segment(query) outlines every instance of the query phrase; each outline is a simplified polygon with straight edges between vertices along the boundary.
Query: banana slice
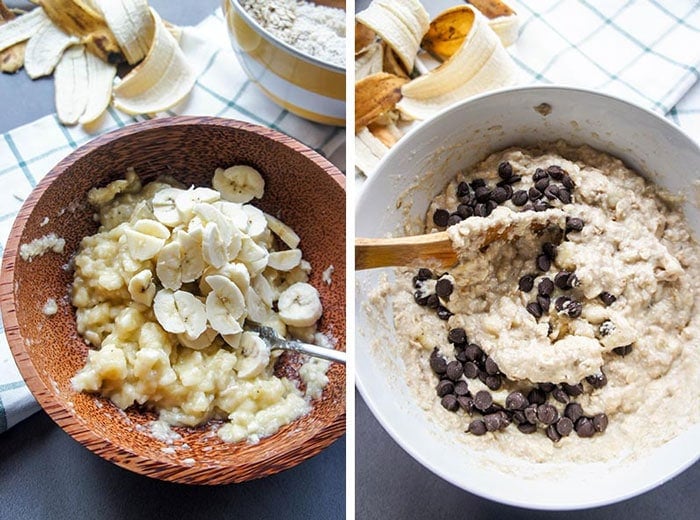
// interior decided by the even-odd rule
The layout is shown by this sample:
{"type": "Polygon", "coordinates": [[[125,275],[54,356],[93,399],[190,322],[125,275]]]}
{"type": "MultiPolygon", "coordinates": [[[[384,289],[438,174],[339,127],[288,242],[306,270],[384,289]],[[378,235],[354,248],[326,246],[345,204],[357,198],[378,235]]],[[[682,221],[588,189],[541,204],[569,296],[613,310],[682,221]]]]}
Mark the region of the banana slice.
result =
{"type": "Polygon", "coordinates": [[[166,288],[174,291],[180,288],[182,284],[180,272],[181,266],[181,248],[179,242],[173,241],[164,246],[157,254],[156,265],[156,274],[161,284],[166,288]]]}
{"type": "Polygon", "coordinates": [[[88,124],[98,119],[106,110],[111,100],[112,88],[113,82],[117,71],[116,66],[106,63],[91,53],[86,53],[86,58],[88,77],[88,91],[89,93],[84,112],[79,119],[79,123],[84,124],[88,124]]]}
{"type": "Polygon", "coordinates": [[[177,334],[177,340],[185,347],[196,350],[202,350],[208,348],[214,341],[217,335],[217,332],[211,328],[207,327],[203,333],[197,337],[193,339],[186,333],[177,334]]]}
{"type": "Polygon", "coordinates": [[[124,232],[127,238],[127,245],[131,256],[137,260],[147,260],[156,256],[163,247],[167,239],[170,235],[170,231],[164,226],[158,222],[152,220],[142,219],[134,223],[132,227],[127,227],[124,232]]]}
{"type": "Polygon", "coordinates": [[[221,196],[218,191],[203,187],[199,187],[186,190],[181,190],[175,201],[176,206],[185,219],[191,218],[194,212],[194,207],[199,204],[217,202],[221,196]]]}
{"type": "Polygon", "coordinates": [[[252,378],[257,376],[262,373],[270,362],[270,349],[266,342],[255,333],[247,331],[241,335],[240,344],[241,354],[236,363],[235,368],[239,377],[244,378],[252,378]]]}
{"type": "Polygon", "coordinates": [[[212,289],[206,281],[206,277],[213,275],[221,275],[226,277],[232,281],[244,295],[251,283],[250,276],[247,269],[243,263],[231,262],[218,269],[211,266],[205,269],[199,281],[199,285],[200,293],[206,296],[212,289]]]}
{"type": "Polygon", "coordinates": [[[223,240],[219,227],[213,222],[208,222],[204,227],[202,234],[201,250],[205,262],[217,268],[224,266],[228,260],[227,244],[223,240]]]}
{"type": "Polygon", "coordinates": [[[176,188],[166,188],[156,192],[152,199],[153,212],[156,219],[166,226],[174,227],[184,222],[176,204],[176,198],[186,191],[176,188]]]}
{"type": "Polygon", "coordinates": [[[77,45],[68,48],[63,54],[55,69],[54,77],[55,81],[55,100],[57,115],[62,124],[73,125],[79,121],[80,116],[84,113],[89,95],[89,85],[87,65],[84,46],[77,45]]]}
{"type": "Polygon", "coordinates": [[[246,232],[248,225],[248,216],[243,209],[243,204],[231,202],[226,200],[222,200],[213,203],[212,205],[228,218],[239,231],[246,232]]]}
{"type": "Polygon", "coordinates": [[[291,270],[300,264],[302,257],[302,253],[300,249],[293,249],[289,250],[279,251],[269,253],[268,262],[268,266],[279,271],[289,271],[291,270]]]}
{"type": "Polygon", "coordinates": [[[261,199],[264,193],[265,181],[259,172],[250,166],[244,165],[236,165],[226,169],[218,168],[215,171],[212,182],[213,187],[220,192],[223,199],[233,202],[245,203],[255,198],[261,199]]]}
{"type": "Polygon", "coordinates": [[[101,13],[123,52],[128,63],[133,65],[142,60],[148,52],[154,31],[154,23],[149,8],[147,0],[92,0],[97,8],[101,13]]]}
{"type": "Polygon", "coordinates": [[[322,307],[318,291],[310,284],[303,282],[297,282],[281,293],[278,302],[279,315],[283,322],[289,325],[300,327],[312,326],[322,316],[322,307]]]}
{"type": "Polygon", "coordinates": [[[164,25],[157,13],[151,8],[151,13],[155,26],[153,39],[148,53],[142,62],[131,71],[114,89],[114,101],[115,107],[129,114],[143,114],[164,111],[184,99],[191,90],[195,83],[196,77],[185,56],[177,42],[164,25]]]}
{"type": "Polygon", "coordinates": [[[155,295],[156,289],[152,279],[152,273],[149,269],[145,269],[132,276],[128,284],[128,291],[134,301],[144,305],[150,307],[153,301],[155,295]]]}
{"type": "Polygon", "coordinates": [[[300,238],[296,232],[289,226],[280,220],[273,216],[266,213],[264,215],[268,226],[289,248],[294,249],[300,244],[300,238]]]}
{"type": "Polygon", "coordinates": [[[199,242],[188,233],[181,229],[177,229],[173,232],[174,238],[180,245],[181,255],[180,276],[183,283],[193,282],[201,276],[204,270],[205,266],[204,260],[199,242]]]}
{"type": "Polygon", "coordinates": [[[515,84],[520,78],[515,65],[498,38],[488,25],[484,16],[472,7],[466,5],[453,8],[447,11],[460,10],[473,17],[473,24],[462,44],[448,60],[439,67],[413,80],[402,87],[403,97],[396,107],[408,118],[425,119],[430,117],[440,110],[456,102],[486,91],[515,84]]]}
{"type": "Polygon", "coordinates": [[[270,316],[273,314],[270,308],[265,303],[251,285],[245,293],[246,308],[248,313],[247,318],[250,321],[260,324],[262,324],[269,320],[270,316]]]}
{"type": "Polygon", "coordinates": [[[267,265],[269,254],[267,250],[254,242],[253,239],[248,236],[243,236],[242,241],[241,249],[237,257],[237,259],[245,264],[252,278],[263,271],[267,265]]]}
{"type": "Polygon", "coordinates": [[[221,335],[222,339],[230,346],[235,349],[238,349],[241,343],[242,331],[235,334],[231,334],[221,335]]]}
{"type": "Polygon", "coordinates": [[[42,27],[50,22],[43,9],[36,8],[29,12],[0,25],[0,51],[4,50],[28,39],[38,32],[42,27]]]}
{"type": "Polygon", "coordinates": [[[194,205],[193,211],[196,216],[200,217],[204,223],[212,223],[216,224],[228,254],[233,255],[230,257],[234,259],[240,249],[241,235],[239,231],[228,218],[211,204],[198,203],[194,205]]]}
{"type": "Polygon", "coordinates": [[[24,63],[25,69],[30,78],[34,79],[51,74],[60,60],[64,50],[70,46],[80,43],[78,38],[68,34],[52,23],[48,23],[41,24],[37,32],[30,37],[27,44],[24,63]]]}
{"type": "Polygon", "coordinates": [[[178,334],[185,333],[191,338],[197,338],[204,333],[207,327],[207,312],[204,304],[191,293],[184,291],[172,291],[168,289],[161,289],[156,295],[153,304],[153,310],[160,325],[168,332],[178,334]]]}
{"type": "Polygon", "coordinates": [[[260,298],[268,308],[272,308],[274,301],[278,298],[279,294],[278,292],[264,275],[258,275],[251,281],[251,285],[260,298]]]}
{"type": "Polygon", "coordinates": [[[206,277],[206,282],[212,289],[206,299],[206,315],[212,328],[222,334],[235,334],[243,330],[238,320],[246,315],[245,299],[238,287],[230,280],[224,276],[220,275],[212,275],[206,277]]]}
{"type": "Polygon", "coordinates": [[[268,221],[262,211],[256,207],[249,204],[244,204],[242,208],[247,217],[247,224],[245,233],[255,240],[261,237],[267,229],[268,221]]]}

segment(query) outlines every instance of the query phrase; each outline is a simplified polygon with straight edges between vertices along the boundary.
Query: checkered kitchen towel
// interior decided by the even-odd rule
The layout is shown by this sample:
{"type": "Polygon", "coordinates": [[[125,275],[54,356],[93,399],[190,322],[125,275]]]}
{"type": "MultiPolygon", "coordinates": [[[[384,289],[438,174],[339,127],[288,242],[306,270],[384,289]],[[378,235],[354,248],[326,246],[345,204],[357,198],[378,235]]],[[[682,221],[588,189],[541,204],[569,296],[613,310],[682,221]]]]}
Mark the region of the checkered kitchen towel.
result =
{"type": "MultiPolygon", "coordinates": [[[[198,68],[199,78],[189,98],[166,114],[211,115],[247,121],[273,128],[296,138],[344,168],[345,130],[312,123],[291,114],[271,102],[248,80],[230,47],[221,11],[219,10],[194,28],[186,28],[180,43],[193,66],[198,68]]],[[[65,127],[59,124],[55,115],[48,116],[0,136],[0,244],[0,256],[7,239],[14,219],[24,199],[40,179],[60,160],[77,147],[87,142],[97,135],[145,118],[128,116],[111,108],[95,128],[65,127]]],[[[25,386],[12,358],[0,322],[0,433],[38,410],[38,406],[25,386]]]]}

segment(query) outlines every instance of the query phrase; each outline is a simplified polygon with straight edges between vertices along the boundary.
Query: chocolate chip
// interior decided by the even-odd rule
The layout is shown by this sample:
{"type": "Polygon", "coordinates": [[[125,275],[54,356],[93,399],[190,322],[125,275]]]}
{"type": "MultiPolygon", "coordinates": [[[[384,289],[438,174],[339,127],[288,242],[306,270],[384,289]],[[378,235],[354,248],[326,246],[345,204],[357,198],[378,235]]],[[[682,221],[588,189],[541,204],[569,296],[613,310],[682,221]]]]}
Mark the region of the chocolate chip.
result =
{"type": "Polygon", "coordinates": [[[511,198],[513,194],[513,189],[511,185],[510,184],[506,184],[502,186],[505,190],[507,195],[507,200],[511,198]]]}
{"type": "Polygon", "coordinates": [[[476,378],[479,372],[477,365],[473,362],[469,361],[463,364],[463,370],[464,374],[467,378],[472,379],[476,378]]]}
{"type": "Polygon", "coordinates": [[[462,196],[459,196],[458,199],[460,203],[468,206],[472,208],[472,210],[476,202],[476,200],[473,191],[462,196]]]}
{"type": "Polygon", "coordinates": [[[556,385],[552,383],[539,383],[538,386],[539,389],[546,393],[550,393],[552,391],[556,388],[556,385]]]}
{"type": "Polygon", "coordinates": [[[469,186],[465,181],[461,181],[457,186],[456,193],[457,197],[462,197],[469,194],[471,191],[469,186]]]}
{"type": "Polygon", "coordinates": [[[526,204],[529,198],[528,193],[524,190],[518,190],[513,193],[511,200],[515,206],[522,206],[526,204]]]}
{"type": "Polygon", "coordinates": [[[446,374],[449,379],[453,381],[457,381],[463,375],[463,370],[462,363],[456,360],[452,360],[454,361],[449,362],[446,369],[446,374]]]}
{"type": "Polygon", "coordinates": [[[632,345],[627,345],[625,346],[617,347],[613,349],[613,352],[618,355],[623,357],[631,353],[632,349],[632,345]]]}
{"type": "Polygon", "coordinates": [[[483,420],[479,419],[470,422],[468,429],[468,432],[474,435],[481,436],[485,434],[487,430],[486,426],[483,420]]]}
{"type": "Polygon", "coordinates": [[[489,389],[494,391],[499,389],[502,384],[502,379],[500,375],[496,374],[497,375],[489,375],[485,378],[484,383],[489,389]]]}
{"type": "Polygon", "coordinates": [[[439,381],[436,387],[436,392],[439,397],[444,397],[445,395],[454,393],[454,385],[451,381],[443,379],[444,380],[439,381]]]}
{"type": "Polygon", "coordinates": [[[495,431],[501,429],[501,418],[497,412],[492,414],[484,415],[483,420],[488,431],[495,431]]]}
{"type": "Polygon", "coordinates": [[[545,404],[537,406],[537,419],[542,423],[548,425],[553,424],[558,418],[558,414],[557,410],[553,405],[549,404],[545,404]]]}
{"type": "Polygon", "coordinates": [[[575,385],[571,385],[567,383],[562,383],[562,387],[567,394],[573,397],[580,396],[583,392],[583,384],[579,383],[575,385]]]}
{"type": "Polygon", "coordinates": [[[428,302],[429,295],[424,295],[422,291],[417,291],[413,293],[414,300],[418,305],[422,306],[426,306],[428,302]]]}
{"type": "Polygon", "coordinates": [[[439,297],[434,293],[433,293],[428,296],[427,301],[427,305],[429,308],[436,309],[440,306],[439,297]]]}
{"type": "Polygon", "coordinates": [[[545,277],[539,282],[538,287],[538,294],[542,296],[551,296],[554,289],[554,282],[549,278],[545,277]]]}
{"type": "Polygon", "coordinates": [[[561,438],[561,434],[557,431],[556,426],[555,424],[549,424],[546,429],[546,434],[549,439],[553,442],[558,442],[561,438]]]}
{"type": "Polygon", "coordinates": [[[548,312],[550,307],[550,303],[551,301],[549,296],[538,295],[536,299],[538,304],[542,310],[543,314],[548,312]]]}
{"type": "Polygon", "coordinates": [[[552,390],[551,394],[554,399],[564,404],[568,403],[570,399],[569,400],[569,395],[566,393],[564,389],[559,386],[558,386],[552,390]]]}
{"type": "Polygon", "coordinates": [[[531,302],[527,304],[526,309],[530,314],[536,318],[540,318],[542,315],[542,309],[538,303],[536,302],[531,302]]]}
{"type": "Polygon", "coordinates": [[[456,345],[455,348],[456,352],[455,354],[455,358],[459,361],[464,364],[468,361],[467,358],[466,353],[464,349],[458,349],[456,345]]]}
{"type": "Polygon", "coordinates": [[[546,403],[546,394],[542,390],[537,388],[533,388],[528,394],[527,399],[529,403],[538,405],[546,403]]]}
{"type": "Polygon", "coordinates": [[[491,194],[491,200],[498,204],[502,204],[504,202],[509,198],[508,194],[508,190],[503,187],[496,187],[491,194]]]}
{"type": "Polygon", "coordinates": [[[456,212],[456,214],[460,216],[462,219],[466,219],[474,215],[474,211],[473,207],[463,203],[458,205],[456,212]]]}
{"type": "Polygon", "coordinates": [[[529,434],[533,433],[537,430],[537,426],[535,424],[527,423],[522,423],[517,426],[517,427],[520,432],[525,434],[529,434]]]}
{"type": "Polygon", "coordinates": [[[455,395],[460,396],[465,396],[469,395],[469,388],[467,382],[463,380],[461,380],[456,382],[454,386],[454,391],[455,395]]]}
{"type": "Polygon", "coordinates": [[[445,307],[440,305],[437,309],[437,317],[442,320],[447,321],[453,314],[445,307]]]}
{"type": "Polygon", "coordinates": [[[551,242],[545,242],[542,246],[542,252],[547,255],[547,256],[550,260],[554,261],[554,260],[556,256],[556,245],[551,242]]]}
{"type": "Polygon", "coordinates": [[[513,175],[513,176],[507,179],[501,180],[495,185],[499,187],[504,186],[511,186],[516,183],[522,180],[522,176],[517,175],[513,175]]]}
{"type": "Polygon", "coordinates": [[[521,277],[518,284],[519,290],[523,292],[529,292],[533,289],[534,283],[534,276],[529,274],[528,274],[521,277]]]}
{"type": "Polygon", "coordinates": [[[524,414],[524,411],[520,410],[517,410],[512,413],[512,420],[517,424],[528,423],[527,419],[524,414]]]}
{"type": "Polygon", "coordinates": [[[474,405],[472,397],[467,395],[458,395],[457,400],[461,408],[470,415],[472,415],[474,410],[474,405]]]}
{"type": "Polygon", "coordinates": [[[565,305],[564,309],[568,315],[572,318],[577,318],[581,316],[582,312],[582,304],[575,300],[571,300],[565,305]]]}
{"type": "Polygon", "coordinates": [[[569,277],[572,273],[565,271],[561,271],[555,275],[554,280],[554,285],[558,288],[563,290],[567,290],[571,288],[568,284],[569,277]]]}
{"type": "Polygon", "coordinates": [[[513,176],[513,170],[512,165],[507,161],[503,161],[498,166],[498,174],[500,178],[506,180],[513,176]]]}
{"type": "Polygon", "coordinates": [[[532,177],[534,183],[542,179],[548,178],[548,175],[546,171],[541,168],[536,168],[536,169],[532,177]]]}
{"type": "Polygon", "coordinates": [[[433,278],[434,276],[433,272],[429,269],[425,268],[420,268],[416,276],[418,280],[424,281],[433,278]]]}
{"type": "Polygon", "coordinates": [[[486,186],[486,182],[484,179],[478,178],[473,180],[469,183],[469,184],[472,189],[475,190],[480,187],[482,187],[486,186]]]}
{"type": "Polygon", "coordinates": [[[523,411],[523,412],[527,421],[533,424],[535,424],[537,420],[537,412],[538,404],[529,404],[523,411]]]}
{"type": "Polygon", "coordinates": [[[556,194],[557,198],[564,204],[568,204],[572,201],[571,197],[571,193],[566,189],[562,189],[557,190],[559,191],[556,194]]]}
{"type": "Polygon", "coordinates": [[[448,224],[448,220],[450,216],[449,212],[444,209],[436,209],[433,215],[433,221],[436,226],[441,227],[446,227],[448,224]]]}
{"type": "Polygon", "coordinates": [[[477,201],[483,203],[487,202],[491,196],[492,190],[486,186],[480,186],[475,189],[475,196],[477,201]]]}
{"type": "Polygon", "coordinates": [[[555,309],[560,312],[564,309],[571,300],[572,299],[567,296],[559,296],[555,301],[555,309]]]}
{"type": "Polygon", "coordinates": [[[452,282],[447,278],[440,278],[436,283],[435,289],[438,296],[444,300],[448,301],[449,297],[452,293],[454,288],[452,282]]]}
{"type": "Polygon", "coordinates": [[[549,184],[546,188],[543,193],[545,197],[549,200],[553,200],[558,198],[560,190],[559,186],[555,184],[549,184]]]}
{"type": "Polygon", "coordinates": [[[584,438],[593,436],[595,432],[595,428],[592,421],[587,417],[580,417],[575,424],[575,430],[579,437],[584,438]]]}
{"type": "Polygon", "coordinates": [[[511,392],[506,398],[505,403],[506,409],[511,410],[524,410],[525,407],[529,405],[528,400],[522,393],[518,391],[511,392]]]}
{"type": "Polygon", "coordinates": [[[538,200],[533,203],[533,207],[534,211],[539,212],[546,211],[546,210],[551,208],[552,206],[547,202],[543,200],[538,200]]]}
{"type": "Polygon", "coordinates": [[[528,196],[530,201],[534,201],[538,200],[543,196],[542,192],[533,186],[533,187],[529,188],[528,192],[528,196]]]}
{"type": "Polygon", "coordinates": [[[460,328],[455,328],[451,329],[448,333],[448,341],[453,344],[457,345],[458,344],[464,344],[468,342],[468,339],[464,328],[458,327],[460,328]]]}
{"type": "Polygon", "coordinates": [[[599,389],[603,387],[607,384],[607,378],[605,374],[601,369],[601,374],[594,374],[586,377],[586,381],[595,389],[599,389]]]}
{"type": "Polygon", "coordinates": [[[550,165],[546,170],[549,175],[552,179],[558,180],[562,179],[564,175],[566,172],[560,166],[556,165],[550,165]]]}
{"type": "Polygon", "coordinates": [[[557,432],[562,436],[567,436],[573,431],[574,427],[574,423],[570,418],[566,417],[562,417],[555,423],[557,432]]]}
{"type": "Polygon", "coordinates": [[[534,184],[534,186],[539,192],[544,193],[545,189],[549,186],[550,180],[549,182],[549,178],[545,177],[536,181],[534,184]]]}
{"type": "Polygon", "coordinates": [[[561,179],[561,182],[563,186],[569,190],[573,190],[575,187],[575,183],[568,174],[564,174],[561,179]]]}
{"type": "Polygon", "coordinates": [[[483,350],[477,345],[471,342],[466,348],[466,353],[469,360],[473,362],[480,363],[482,359],[485,356],[483,350]]]}
{"type": "Polygon", "coordinates": [[[550,258],[545,254],[543,253],[537,256],[536,263],[537,268],[541,271],[546,272],[550,269],[551,265],[551,261],[550,258]]]}
{"type": "Polygon", "coordinates": [[[440,375],[445,374],[447,369],[447,361],[444,357],[437,353],[438,352],[437,347],[431,355],[429,362],[431,368],[435,374],[440,375]]]}
{"type": "Polygon", "coordinates": [[[564,416],[568,417],[575,424],[583,415],[583,409],[579,403],[573,402],[566,405],[564,412],[564,416]]]}
{"type": "Polygon", "coordinates": [[[566,217],[566,222],[565,227],[567,232],[577,232],[582,230],[584,226],[584,223],[582,219],[575,217],[566,217]]]}
{"type": "Polygon", "coordinates": [[[487,373],[487,374],[492,375],[498,374],[500,372],[497,363],[489,356],[487,356],[487,357],[484,364],[484,368],[487,373]]]}
{"type": "Polygon", "coordinates": [[[484,217],[487,216],[487,212],[486,205],[482,203],[477,203],[474,207],[474,216],[480,217],[484,217]]]}
{"type": "Polygon", "coordinates": [[[600,413],[595,415],[592,419],[593,424],[594,428],[597,432],[604,432],[608,425],[608,419],[607,415],[603,413],[600,413]]]}
{"type": "Polygon", "coordinates": [[[459,404],[456,397],[452,394],[449,394],[442,397],[441,402],[442,406],[449,411],[454,412],[459,409],[459,404]]]}
{"type": "Polygon", "coordinates": [[[617,298],[612,294],[606,291],[604,291],[599,294],[599,298],[606,306],[610,306],[611,305],[615,302],[617,298]]]}
{"type": "Polygon", "coordinates": [[[474,403],[476,408],[483,411],[489,408],[493,402],[491,393],[485,390],[481,390],[475,394],[474,399],[474,403]]]}
{"type": "Polygon", "coordinates": [[[448,218],[447,222],[447,226],[452,226],[460,223],[463,219],[459,214],[455,213],[452,213],[448,218]]]}
{"type": "Polygon", "coordinates": [[[498,204],[493,200],[490,200],[485,203],[487,214],[486,216],[490,215],[498,206],[498,204]]]}
{"type": "Polygon", "coordinates": [[[528,202],[523,206],[521,211],[534,211],[534,205],[530,202],[528,202]]]}

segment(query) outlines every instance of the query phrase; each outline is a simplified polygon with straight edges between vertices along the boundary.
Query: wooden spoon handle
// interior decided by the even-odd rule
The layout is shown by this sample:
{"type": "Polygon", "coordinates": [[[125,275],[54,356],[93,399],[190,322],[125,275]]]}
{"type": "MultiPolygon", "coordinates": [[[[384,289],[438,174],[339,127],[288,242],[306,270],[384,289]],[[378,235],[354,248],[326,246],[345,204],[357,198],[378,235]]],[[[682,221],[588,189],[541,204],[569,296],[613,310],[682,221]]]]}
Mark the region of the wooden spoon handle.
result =
{"type": "Polygon", "coordinates": [[[440,266],[447,267],[453,266],[457,261],[457,255],[453,248],[452,243],[446,232],[440,232],[425,235],[391,238],[355,238],[355,269],[359,270],[372,268],[394,266],[409,266],[417,263],[430,264],[438,263],[440,266]]]}

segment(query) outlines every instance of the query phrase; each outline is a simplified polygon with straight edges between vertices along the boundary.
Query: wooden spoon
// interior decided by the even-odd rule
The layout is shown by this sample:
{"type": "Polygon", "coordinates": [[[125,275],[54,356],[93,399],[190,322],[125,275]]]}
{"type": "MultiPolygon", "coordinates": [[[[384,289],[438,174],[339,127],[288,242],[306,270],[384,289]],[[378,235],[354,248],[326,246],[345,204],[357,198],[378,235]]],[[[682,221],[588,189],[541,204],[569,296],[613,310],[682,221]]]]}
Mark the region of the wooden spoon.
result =
{"type": "Polygon", "coordinates": [[[314,4],[327,6],[329,7],[345,9],[346,7],[346,0],[312,0],[314,4]]]}

